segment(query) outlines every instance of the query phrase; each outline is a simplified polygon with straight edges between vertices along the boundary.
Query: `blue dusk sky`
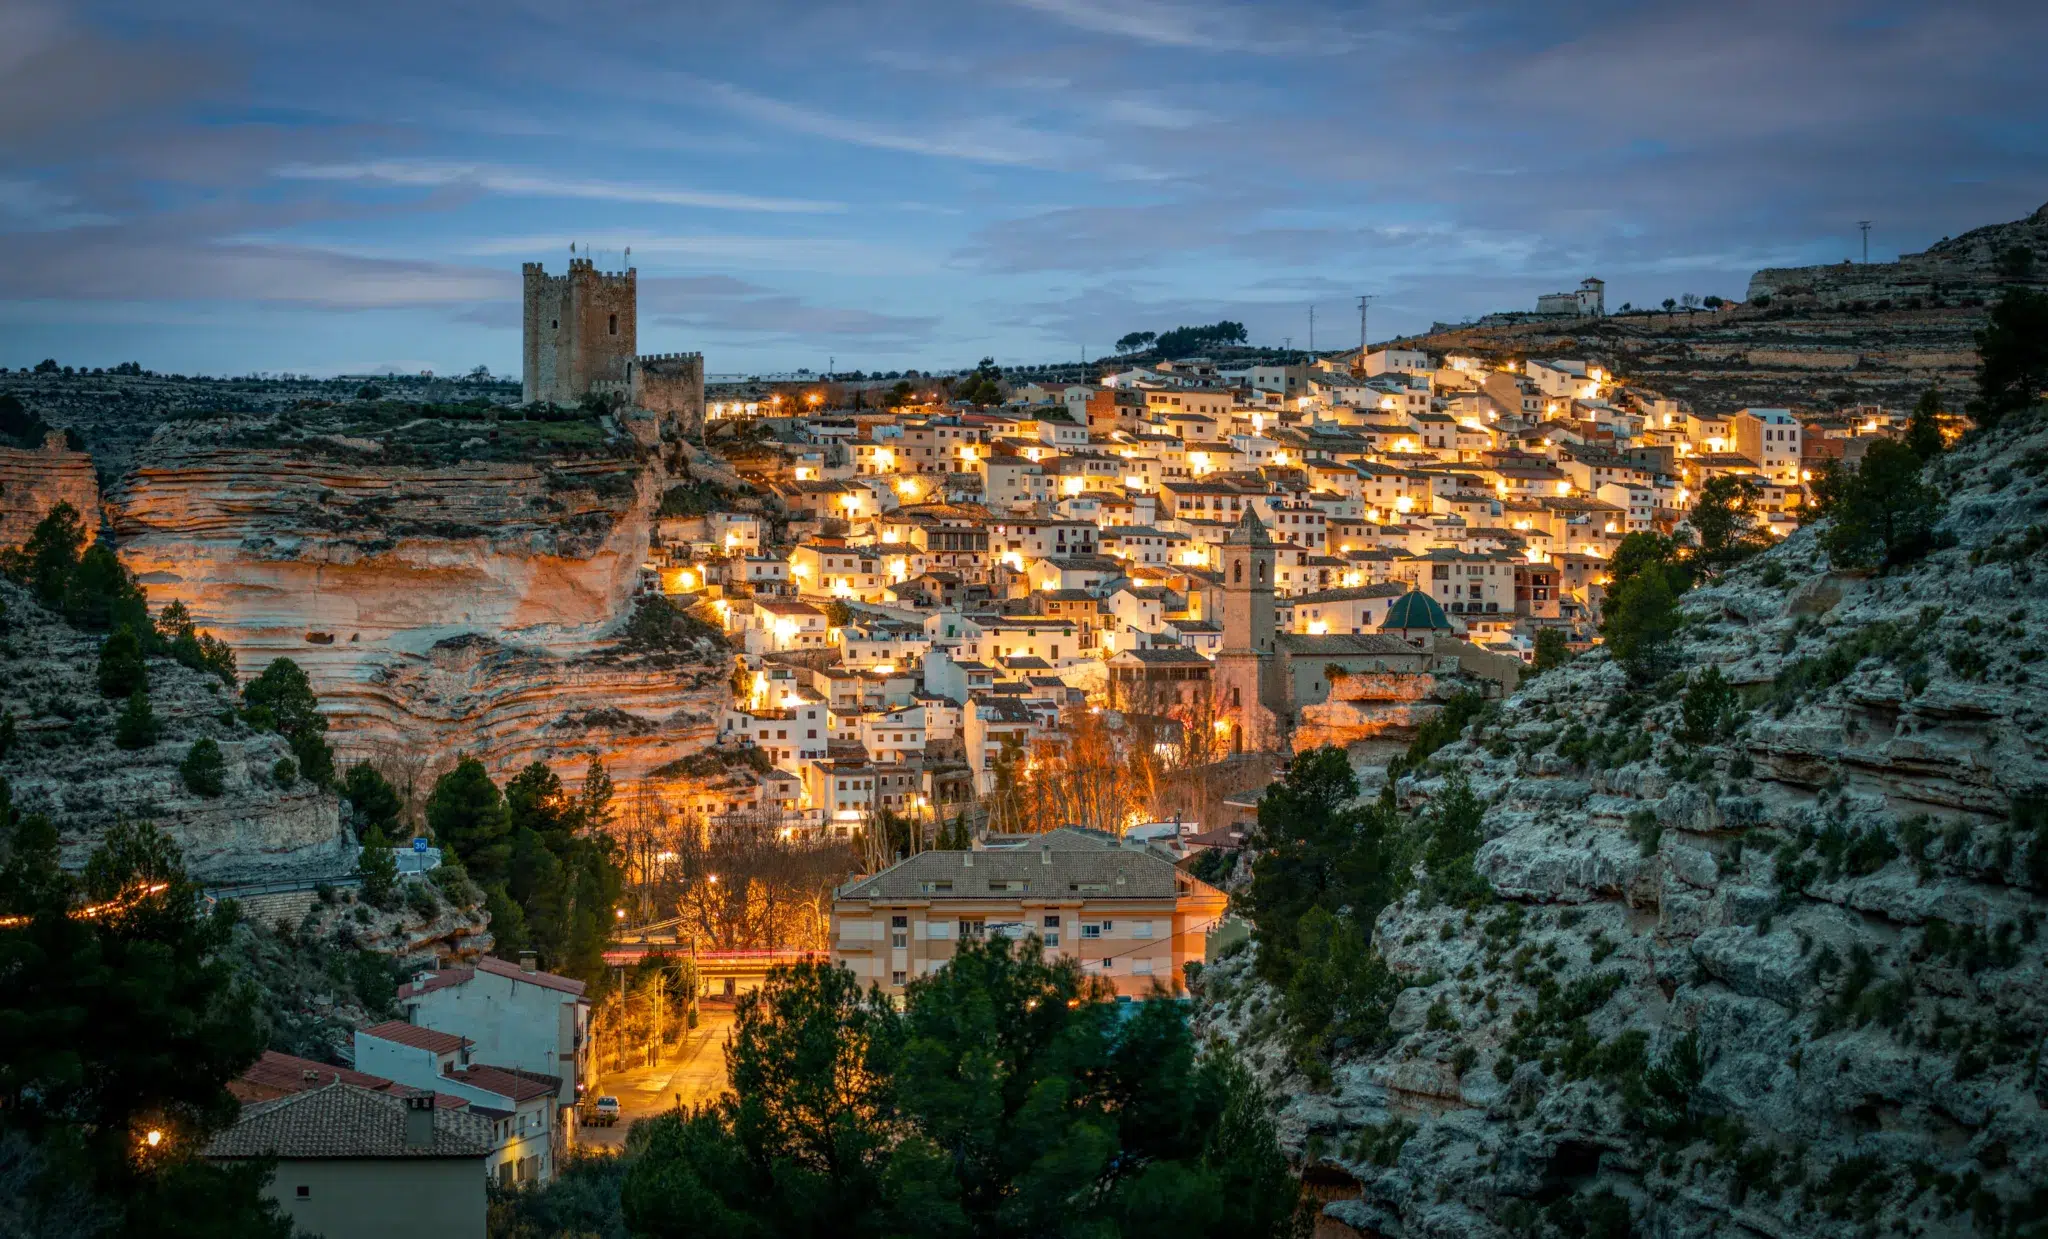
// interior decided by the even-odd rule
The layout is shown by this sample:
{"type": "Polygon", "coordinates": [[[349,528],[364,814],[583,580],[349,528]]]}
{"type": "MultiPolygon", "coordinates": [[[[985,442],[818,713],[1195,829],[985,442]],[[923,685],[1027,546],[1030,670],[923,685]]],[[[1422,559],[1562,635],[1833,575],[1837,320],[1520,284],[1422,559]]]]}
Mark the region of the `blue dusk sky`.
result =
{"type": "Polygon", "coordinates": [[[640,274],[640,349],[703,351],[712,372],[954,366],[1100,356],[1121,333],[1234,317],[1262,344],[1306,346],[1312,305],[1321,347],[1357,341],[1356,294],[1374,293],[1374,338],[1509,307],[1599,274],[1613,306],[1691,293],[1741,296],[1753,268],[1860,256],[1856,220],[1872,219],[1871,256],[1882,260],[1974,226],[2021,217],[2048,200],[2048,7],[2037,0],[1946,4],[1726,3],[1215,3],[1210,0],[870,0],[857,4],[487,0],[196,0],[90,3],[0,0],[0,365],[60,362],[210,373],[518,370],[520,262],[562,269],[574,241],[614,268],[627,247],[640,274]]]}

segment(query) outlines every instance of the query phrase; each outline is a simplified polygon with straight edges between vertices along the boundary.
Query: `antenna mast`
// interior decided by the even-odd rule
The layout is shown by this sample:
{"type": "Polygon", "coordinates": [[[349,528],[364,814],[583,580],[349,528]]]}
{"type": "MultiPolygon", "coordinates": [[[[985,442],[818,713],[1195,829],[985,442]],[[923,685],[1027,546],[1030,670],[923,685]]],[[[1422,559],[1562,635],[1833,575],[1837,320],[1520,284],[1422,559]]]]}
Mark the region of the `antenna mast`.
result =
{"type": "Polygon", "coordinates": [[[1863,220],[1857,223],[1862,234],[1863,263],[1868,266],[1869,258],[1868,239],[1872,221],[1863,220]]]}

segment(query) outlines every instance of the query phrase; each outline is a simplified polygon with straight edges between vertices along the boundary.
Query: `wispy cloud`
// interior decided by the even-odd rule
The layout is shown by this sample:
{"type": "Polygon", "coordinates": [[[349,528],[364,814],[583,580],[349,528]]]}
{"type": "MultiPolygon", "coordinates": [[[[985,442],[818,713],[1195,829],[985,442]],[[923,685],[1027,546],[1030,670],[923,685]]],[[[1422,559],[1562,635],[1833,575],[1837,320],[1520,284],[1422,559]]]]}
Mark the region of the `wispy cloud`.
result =
{"type": "Polygon", "coordinates": [[[927,341],[938,319],[925,315],[896,315],[873,309],[819,305],[795,295],[782,293],[729,276],[643,279],[641,283],[642,312],[660,326],[686,329],[700,338],[792,341],[821,337],[856,340],[872,345],[915,345],[927,341]]]}
{"type": "Polygon", "coordinates": [[[497,299],[512,303],[517,294],[517,272],[441,263],[368,258],[313,247],[272,244],[204,244],[182,238],[133,236],[118,229],[81,229],[58,234],[0,266],[0,299],[42,299],[58,301],[230,301],[354,310],[419,308],[497,299]]]}
{"type": "Polygon", "coordinates": [[[1161,48],[1274,55],[1333,54],[1351,49],[1358,40],[1344,25],[1314,12],[1294,13],[1264,4],[1233,6],[1210,3],[1176,3],[1169,0],[1011,0],[1016,4],[1087,32],[1127,39],[1161,48]]]}
{"type": "Polygon", "coordinates": [[[1093,144],[997,117],[942,121],[922,130],[905,129],[812,108],[765,96],[725,82],[704,82],[706,94],[737,114],[792,132],[875,149],[998,165],[1053,167],[1074,163],[1091,152],[1093,144]]]}
{"type": "Polygon", "coordinates": [[[1220,39],[1203,28],[1211,23],[1203,11],[1155,0],[1016,0],[1020,5],[1057,18],[1077,28],[1096,33],[1114,35],[1164,47],[1177,48],[1217,48],[1223,46],[1220,39]]]}
{"type": "Polygon", "coordinates": [[[736,211],[782,213],[831,213],[845,210],[843,203],[547,175],[486,164],[443,160],[378,160],[363,162],[322,164],[289,164],[276,169],[278,177],[294,180],[367,183],[409,188],[464,188],[513,197],[570,199],[736,211]]]}

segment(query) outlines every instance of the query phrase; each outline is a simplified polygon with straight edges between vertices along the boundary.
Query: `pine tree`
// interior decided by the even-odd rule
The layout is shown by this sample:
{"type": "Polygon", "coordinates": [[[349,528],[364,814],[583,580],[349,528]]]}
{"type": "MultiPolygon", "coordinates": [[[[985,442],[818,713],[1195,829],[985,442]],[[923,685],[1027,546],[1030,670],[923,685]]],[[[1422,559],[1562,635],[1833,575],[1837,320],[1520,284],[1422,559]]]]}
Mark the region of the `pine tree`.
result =
{"type": "Polygon", "coordinates": [[[273,730],[286,737],[298,762],[301,775],[318,786],[327,787],[333,780],[333,754],[324,737],[328,722],[319,711],[317,698],[303,669],[290,659],[278,658],[244,688],[243,694],[249,722],[260,730],[273,730]]]}
{"type": "Polygon", "coordinates": [[[239,1107],[225,1085],[255,1060],[264,1045],[251,990],[239,984],[224,954],[236,916],[232,900],[204,913],[174,844],[154,826],[126,820],[109,829],[78,882],[58,868],[57,831],[44,819],[13,814],[0,780],[0,944],[0,1094],[0,1136],[14,1156],[24,1147],[37,1152],[44,1171],[29,1196],[88,1199],[97,1215],[93,1229],[117,1235],[289,1239],[294,1229],[262,1191],[268,1168],[215,1167],[198,1155],[211,1135],[233,1121],[239,1107]],[[145,1157],[136,1155],[136,1133],[146,1127],[162,1130],[169,1139],[145,1157]],[[70,915],[75,903],[121,902],[120,912],[88,918],[70,915]]]}
{"type": "Polygon", "coordinates": [[[397,861],[392,849],[391,842],[377,825],[371,824],[365,828],[360,837],[361,845],[358,864],[358,872],[362,880],[364,898],[374,905],[384,907],[395,889],[398,877],[397,861]]]}
{"type": "Polygon", "coordinates": [[[510,823],[503,797],[479,760],[464,756],[454,769],[438,778],[425,806],[426,821],[438,843],[452,851],[478,883],[486,887],[502,886],[511,856],[510,823]]]}
{"type": "Polygon", "coordinates": [[[627,1170],[621,1198],[627,1229],[651,1239],[714,1235],[1154,1235],[1193,1239],[1285,1234],[1299,1215],[1300,1194],[1252,1076],[1226,1049],[1199,1055],[1184,1015],[1168,1002],[1135,1004],[1126,1019],[1073,960],[1052,961],[1001,941],[963,944],[946,969],[913,983],[902,1011],[844,970],[810,963],[778,971],[741,1002],[727,1052],[733,1090],[721,1104],[695,1113],[673,1112],[644,1125],[644,1149],[627,1170]]]}
{"type": "Polygon", "coordinates": [[[580,796],[580,824],[584,830],[603,832],[613,825],[613,810],[614,786],[606,768],[594,753],[588,764],[580,796]]]}
{"type": "Polygon", "coordinates": [[[1939,418],[1942,410],[1939,388],[1929,388],[1919,399],[1909,419],[1905,434],[1905,443],[1922,462],[1933,459],[1945,450],[1945,443],[1941,430],[1939,418]]]}
{"type": "Polygon", "coordinates": [[[111,698],[125,698],[138,691],[147,691],[148,675],[142,644],[134,630],[125,625],[116,630],[100,647],[96,674],[99,688],[103,696],[111,698]]]}
{"type": "Polygon", "coordinates": [[[209,798],[220,796],[224,789],[225,761],[218,743],[210,737],[203,737],[192,745],[180,767],[181,776],[186,787],[194,794],[209,798]]]}
{"type": "Polygon", "coordinates": [[[85,540],[85,532],[77,509],[67,502],[59,501],[38,523],[22,546],[7,554],[7,574],[31,589],[42,603],[53,606],[61,602],[71,575],[77,565],[85,540]]]}
{"type": "Polygon", "coordinates": [[[97,542],[83,553],[64,584],[61,608],[67,620],[75,626],[94,631],[111,631],[123,626],[130,627],[145,654],[155,643],[155,629],[149,617],[144,592],[108,545],[97,542]]]}
{"type": "Polygon", "coordinates": [[[135,750],[150,747],[156,743],[160,729],[146,689],[138,688],[131,693],[117,718],[114,734],[115,743],[120,749],[135,750]]]}
{"type": "Polygon", "coordinates": [[[1856,470],[1831,472],[1822,493],[1824,510],[1833,524],[1820,535],[1819,542],[1834,566],[1864,568],[1893,566],[1913,561],[1932,549],[1934,528],[1943,504],[1940,493],[1921,480],[1922,462],[1909,444],[1883,439],[1872,444],[1856,470]]]}
{"type": "Polygon", "coordinates": [[[359,762],[349,770],[343,782],[342,791],[360,819],[379,830],[388,838],[394,838],[404,806],[399,794],[381,774],[367,762],[359,762]]]}

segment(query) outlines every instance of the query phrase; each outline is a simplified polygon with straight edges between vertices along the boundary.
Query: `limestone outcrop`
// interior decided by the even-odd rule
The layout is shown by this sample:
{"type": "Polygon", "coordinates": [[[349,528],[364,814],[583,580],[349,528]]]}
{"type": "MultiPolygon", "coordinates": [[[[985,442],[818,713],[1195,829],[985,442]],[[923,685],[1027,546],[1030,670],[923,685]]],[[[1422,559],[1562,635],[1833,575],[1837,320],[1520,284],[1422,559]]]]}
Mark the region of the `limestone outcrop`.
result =
{"type": "Polygon", "coordinates": [[[71,504],[88,530],[99,524],[99,490],[90,454],[68,449],[57,433],[43,447],[32,451],[0,447],[0,547],[16,547],[26,540],[37,523],[59,502],[71,504]]]}
{"type": "Polygon", "coordinates": [[[706,744],[716,724],[725,673],[702,656],[632,650],[619,644],[648,547],[659,470],[628,453],[521,463],[463,461],[430,466],[378,463],[379,445],[328,441],[316,450],[229,447],[224,433],[166,432],[109,497],[119,551],[158,606],[176,599],[233,647],[246,674],[284,656],[305,667],[332,722],[332,740],[343,759],[399,749],[439,758],[470,752],[502,775],[536,759],[576,776],[594,753],[625,781],[706,744]]]}
{"type": "Polygon", "coordinates": [[[14,719],[15,741],[0,761],[17,809],[48,814],[60,827],[64,864],[80,867],[108,827],[122,818],[154,820],[180,845],[190,875],[207,886],[286,880],[334,880],[354,873],[358,845],[343,823],[339,798],[302,780],[282,785],[272,772],[290,750],[279,735],[252,731],[226,714],[231,699],[218,680],[164,658],[149,659],[150,699],[162,733],[155,744],[136,750],[119,750],[111,738],[118,704],[102,699],[94,682],[99,640],[43,610],[26,591],[0,581],[8,621],[0,645],[0,710],[14,719]],[[214,738],[225,757],[224,789],[217,797],[198,796],[187,788],[178,769],[194,741],[214,738]]]}
{"type": "Polygon", "coordinates": [[[1374,944],[1403,983],[1384,1046],[1338,1054],[1326,1089],[1288,1067],[1275,996],[1251,978],[1249,951],[1204,973],[1197,1015],[1207,1030],[1247,1051],[1273,1083],[1283,1135],[1325,1194],[1324,1233],[1406,1237],[1588,1234],[1594,1218],[1659,1235],[2017,1234],[2041,1220],[2048,1173],[2048,975],[2042,930],[2048,921],[2048,562],[2047,431],[2035,426],[1961,449],[1931,471],[1947,498],[1941,550],[1893,575],[1830,573],[1809,529],[1684,598],[1680,661],[1695,676],[1712,666],[1742,690],[1742,715],[1718,736],[1681,739],[1682,687],[1634,685],[1602,650],[1532,680],[1396,789],[1403,802],[1420,806],[1460,772],[1489,804],[1474,865],[1493,898],[1469,913],[1407,896],[1378,915],[1374,944]]]}
{"type": "Polygon", "coordinates": [[[1992,296],[2012,281],[2030,278],[2048,280],[2048,204],[2023,219],[1981,227],[1953,238],[1945,238],[1923,252],[1903,254],[1894,262],[1858,263],[1847,260],[1837,264],[1758,270],[1752,277],[1746,296],[1811,297],[1824,301],[1902,299],[1910,296],[1961,295],[1992,296]],[[2010,265],[2009,256],[2015,248],[2027,250],[2037,264],[2033,270],[2019,271],[2010,265]]]}

